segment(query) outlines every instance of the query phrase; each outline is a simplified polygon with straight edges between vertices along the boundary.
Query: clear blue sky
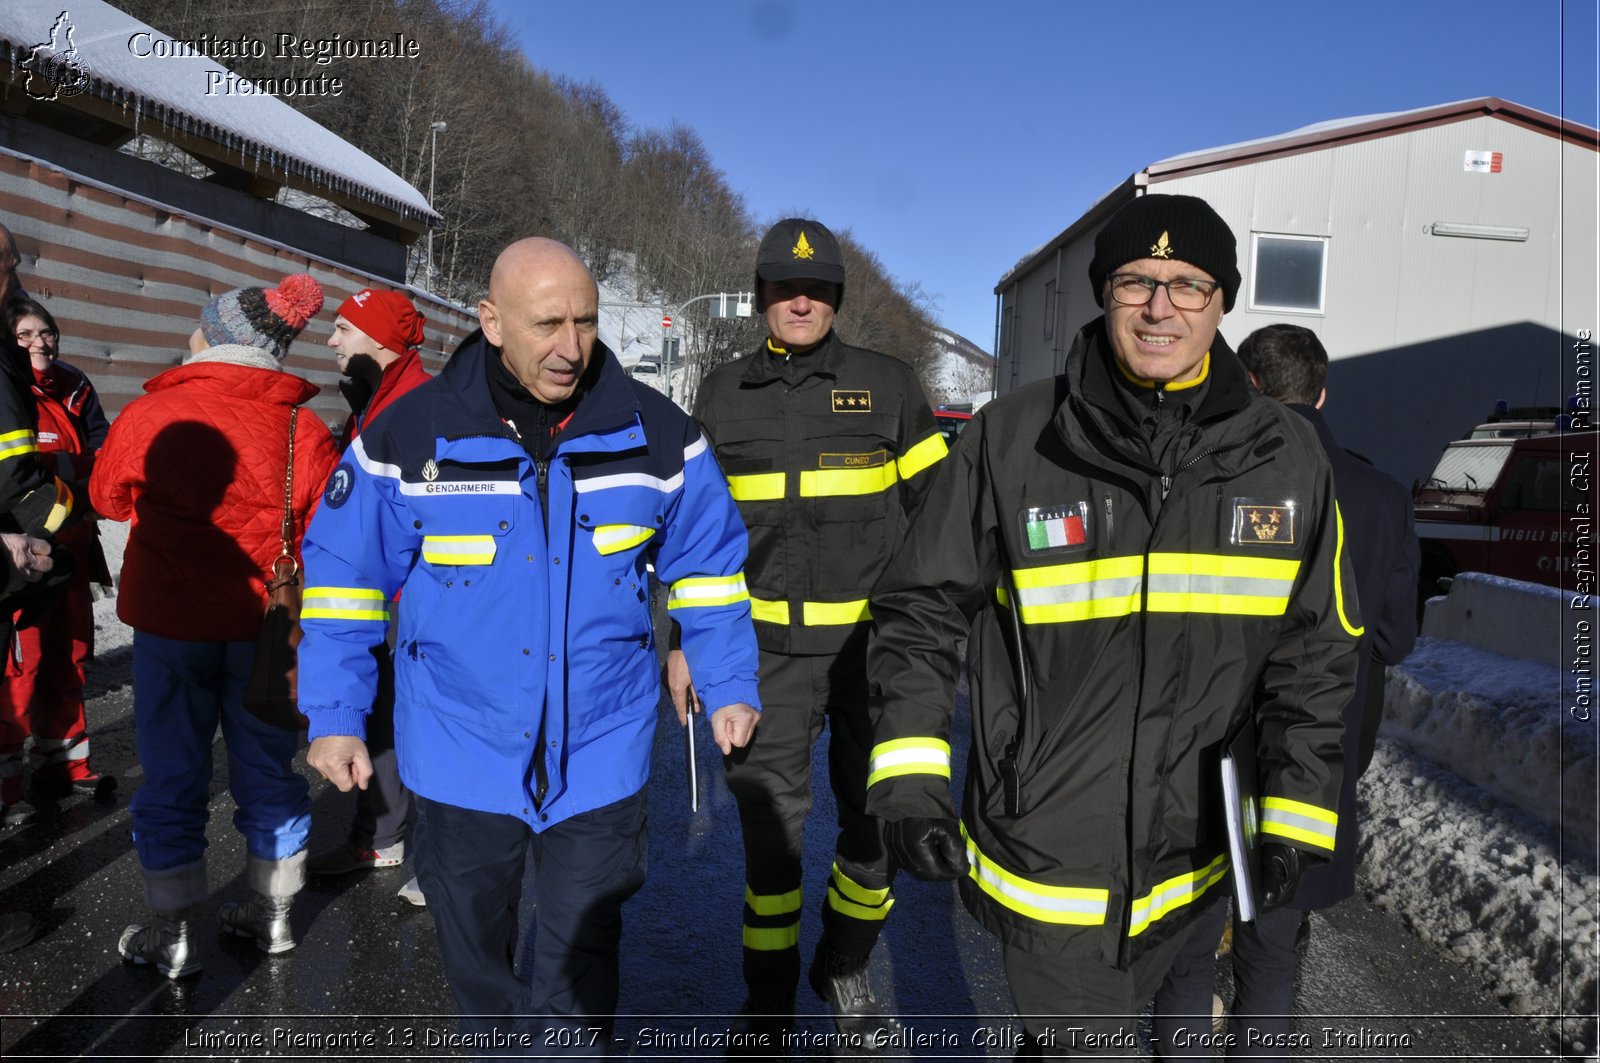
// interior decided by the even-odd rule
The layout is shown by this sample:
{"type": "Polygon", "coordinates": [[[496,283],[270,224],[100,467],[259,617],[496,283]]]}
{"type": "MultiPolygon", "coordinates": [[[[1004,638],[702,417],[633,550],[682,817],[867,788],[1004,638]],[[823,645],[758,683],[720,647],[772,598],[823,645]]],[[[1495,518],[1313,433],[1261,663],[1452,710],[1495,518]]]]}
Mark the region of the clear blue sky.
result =
{"type": "Polygon", "coordinates": [[[1597,120],[1595,0],[1397,0],[1304,4],[1218,1],[1206,4],[1140,0],[1043,0],[1027,3],[933,0],[608,0],[602,3],[489,0],[537,69],[602,85],[633,126],[660,129],[675,120],[693,128],[762,224],[798,212],[854,233],[899,280],[916,281],[937,298],[940,323],[992,350],[995,285],[1001,275],[1136,170],[1170,155],[1288,131],[1314,122],[1494,95],[1593,126],[1597,120]]]}

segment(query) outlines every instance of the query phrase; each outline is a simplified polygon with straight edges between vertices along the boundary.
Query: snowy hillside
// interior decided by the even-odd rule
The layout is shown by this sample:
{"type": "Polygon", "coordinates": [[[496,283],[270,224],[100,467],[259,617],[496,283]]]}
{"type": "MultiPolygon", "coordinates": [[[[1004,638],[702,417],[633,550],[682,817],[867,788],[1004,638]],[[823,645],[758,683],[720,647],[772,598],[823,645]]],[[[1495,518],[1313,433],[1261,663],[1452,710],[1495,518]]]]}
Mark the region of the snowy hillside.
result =
{"type": "Polygon", "coordinates": [[[964,336],[943,330],[934,330],[937,379],[928,383],[930,402],[935,404],[964,405],[971,403],[975,394],[988,391],[993,388],[994,360],[986,351],[964,336]]]}

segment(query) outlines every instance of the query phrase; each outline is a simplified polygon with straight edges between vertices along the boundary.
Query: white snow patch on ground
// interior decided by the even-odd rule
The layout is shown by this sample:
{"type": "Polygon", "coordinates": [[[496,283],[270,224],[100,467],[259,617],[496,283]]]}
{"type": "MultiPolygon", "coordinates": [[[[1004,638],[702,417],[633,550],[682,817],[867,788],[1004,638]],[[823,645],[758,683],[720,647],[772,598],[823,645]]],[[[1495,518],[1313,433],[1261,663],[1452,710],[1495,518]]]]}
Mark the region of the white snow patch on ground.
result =
{"type": "Polygon", "coordinates": [[[1421,639],[1414,654],[1390,673],[1383,736],[1373,763],[1357,788],[1362,822],[1361,883],[1375,903],[1400,914],[1420,937],[1450,950],[1491,984],[1510,1009],[1520,1014],[1592,1016],[1562,1033],[1571,1051],[1592,1051],[1596,1039],[1592,1010],[1600,969],[1596,948],[1599,895],[1594,850],[1596,765],[1593,733],[1568,716],[1560,668],[1511,659],[1443,639],[1421,639]]]}

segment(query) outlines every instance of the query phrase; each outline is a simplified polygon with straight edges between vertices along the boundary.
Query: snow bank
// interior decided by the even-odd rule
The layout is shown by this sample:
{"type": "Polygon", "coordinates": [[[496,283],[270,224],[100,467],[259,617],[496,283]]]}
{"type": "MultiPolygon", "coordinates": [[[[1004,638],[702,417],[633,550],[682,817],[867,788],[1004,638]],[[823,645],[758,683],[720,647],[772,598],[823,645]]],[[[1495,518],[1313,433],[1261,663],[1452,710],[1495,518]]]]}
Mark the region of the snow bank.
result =
{"type": "Polygon", "coordinates": [[[1357,786],[1362,822],[1361,883],[1376,904],[1397,912],[1421,938],[1454,951],[1515,1013],[1576,1016],[1560,1033],[1569,1051],[1592,1053],[1596,1039],[1594,1003],[1600,982],[1600,879],[1596,865],[1596,787],[1600,777],[1594,722],[1577,720],[1566,709],[1577,703],[1578,681],[1562,664],[1563,598],[1553,589],[1468,573],[1455,582],[1447,599],[1430,601],[1424,636],[1409,659],[1389,671],[1382,739],[1372,766],[1357,786]]]}

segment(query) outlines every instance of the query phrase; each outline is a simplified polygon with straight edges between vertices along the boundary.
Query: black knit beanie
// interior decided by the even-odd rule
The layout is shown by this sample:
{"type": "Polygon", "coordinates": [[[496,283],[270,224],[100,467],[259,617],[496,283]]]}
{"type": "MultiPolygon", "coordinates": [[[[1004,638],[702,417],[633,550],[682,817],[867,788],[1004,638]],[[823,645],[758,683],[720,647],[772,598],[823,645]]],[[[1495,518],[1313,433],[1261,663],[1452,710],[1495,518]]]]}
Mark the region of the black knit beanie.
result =
{"type": "Polygon", "coordinates": [[[1187,262],[1209,274],[1221,284],[1225,310],[1231,310],[1242,279],[1237,266],[1236,240],[1231,229],[1209,204],[1195,196],[1148,194],[1137,198],[1116,212],[1095,238],[1095,254],[1088,271],[1096,303],[1104,307],[1104,279],[1126,263],[1150,257],[1187,262]]]}

